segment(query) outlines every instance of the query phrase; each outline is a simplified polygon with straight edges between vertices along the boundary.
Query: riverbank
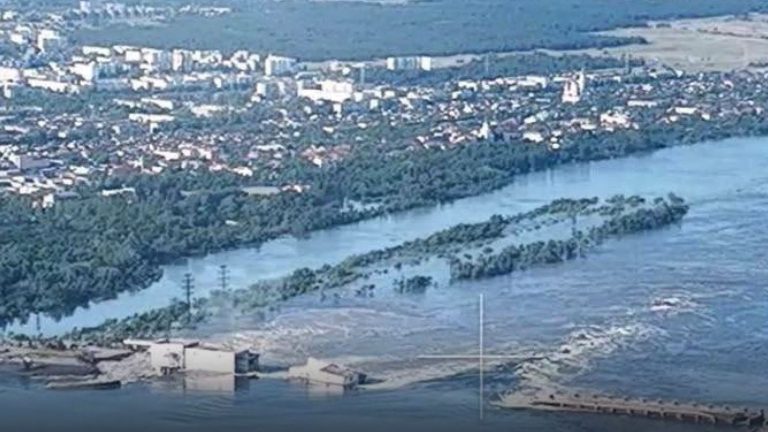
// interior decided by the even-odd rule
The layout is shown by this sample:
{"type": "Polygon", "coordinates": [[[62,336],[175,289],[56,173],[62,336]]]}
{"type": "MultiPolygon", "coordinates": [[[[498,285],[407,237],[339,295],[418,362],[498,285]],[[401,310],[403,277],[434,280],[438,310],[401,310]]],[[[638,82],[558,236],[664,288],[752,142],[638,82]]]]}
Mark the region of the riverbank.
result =
{"type": "MultiPolygon", "coordinates": [[[[529,258],[522,258],[509,269],[522,270],[533,266],[559,263],[585,254],[609,238],[659,228],[678,221],[685,215],[688,207],[681,198],[671,195],[650,200],[637,196],[628,197],[618,196],[602,201],[596,198],[582,199],[559,199],[530,211],[510,216],[493,216],[486,221],[472,224],[462,224],[395,246],[348,257],[336,265],[298,269],[286,277],[258,282],[245,289],[221,291],[214,291],[210,298],[196,298],[189,313],[189,304],[179,301],[167,306],[121,320],[111,319],[96,327],[75,330],[53,340],[67,340],[104,345],[119,343],[127,337],[154,338],[173,334],[195,333],[197,327],[216,317],[252,315],[265,312],[290,299],[310,293],[319,293],[321,301],[335,296],[334,291],[340,289],[353,290],[357,297],[369,297],[390,286],[403,295],[421,292],[432,285],[449,285],[453,279],[466,279],[456,268],[468,269],[469,263],[458,264],[460,260],[476,255],[481,262],[499,261],[495,256],[495,250],[514,250],[532,251],[529,258]],[[548,247],[565,243],[578,245],[575,254],[568,248],[548,247]],[[419,289],[405,289],[412,285],[419,285],[419,289]],[[435,273],[434,265],[445,270],[435,273]]],[[[479,272],[473,270],[468,273],[477,276],[479,272]]],[[[20,340],[27,339],[18,334],[20,340]]]]}
{"type": "Polygon", "coordinates": [[[7,341],[0,341],[0,373],[10,376],[16,376],[42,385],[51,390],[106,390],[119,388],[126,384],[156,377],[150,365],[148,354],[135,352],[122,347],[112,348],[101,347],[90,345],[81,347],[72,341],[7,341]]]}

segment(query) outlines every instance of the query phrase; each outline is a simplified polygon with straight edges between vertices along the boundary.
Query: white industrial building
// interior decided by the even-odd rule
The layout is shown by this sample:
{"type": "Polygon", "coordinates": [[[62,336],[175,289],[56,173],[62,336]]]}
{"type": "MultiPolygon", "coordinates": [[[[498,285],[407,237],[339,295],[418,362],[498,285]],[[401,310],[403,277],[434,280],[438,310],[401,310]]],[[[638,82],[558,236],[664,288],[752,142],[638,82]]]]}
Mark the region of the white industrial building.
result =
{"type": "Polygon", "coordinates": [[[300,82],[298,87],[297,94],[300,97],[304,97],[316,101],[326,101],[340,103],[348,100],[352,98],[354,94],[354,86],[351,82],[328,80],[317,82],[310,81],[308,82],[300,82]]]}
{"type": "Polygon", "coordinates": [[[432,68],[432,58],[424,56],[413,56],[409,57],[389,57],[386,61],[387,70],[417,70],[430,71],[432,68]]]}
{"type": "Polygon", "coordinates": [[[366,375],[335,364],[309,357],[306,364],[307,365],[290,367],[288,374],[289,378],[303,381],[308,383],[329,385],[347,388],[352,388],[365,382],[366,375]]]}
{"type": "Polygon", "coordinates": [[[134,348],[147,349],[150,355],[151,364],[156,373],[166,375],[181,371],[189,371],[222,374],[243,375],[257,370],[259,355],[248,350],[234,351],[215,346],[201,344],[197,341],[177,340],[161,340],[155,341],[133,340],[125,340],[124,344],[134,348]]]}
{"type": "Polygon", "coordinates": [[[156,372],[162,375],[166,375],[178,371],[183,370],[184,366],[184,352],[187,344],[181,342],[168,342],[164,343],[154,343],[149,346],[149,350],[152,367],[156,372]]]}
{"type": "Polygon", "coordinates": [[[249,350],[236,351],[228,351],[217,347],[205,346],[186,347],[184,354],[184,369],[188,371],[210,372],[215,373],[240,375],[255,371],[258,367],[258,355],[250,352],[249,350]]]}

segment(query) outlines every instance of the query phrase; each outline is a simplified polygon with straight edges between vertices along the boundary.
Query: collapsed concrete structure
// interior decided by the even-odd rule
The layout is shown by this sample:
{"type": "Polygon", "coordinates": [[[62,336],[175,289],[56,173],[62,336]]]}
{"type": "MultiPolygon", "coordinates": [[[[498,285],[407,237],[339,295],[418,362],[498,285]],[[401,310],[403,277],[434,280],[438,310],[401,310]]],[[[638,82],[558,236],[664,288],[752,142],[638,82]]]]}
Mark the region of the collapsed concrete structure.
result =
{"type": "Polygon", "coordinates": [[[300,380],[312,384],[322,384],[335,386],[339,386],[345,388],[353,388],[364,383],[366,379],[366,375],[338,365],[309,357],[305,365],[290,367],[288,374],[290,379],[300,380]]]}
{"type": "Polygon", "coordinates": [[[190,340],[174,340],[162,339],[157,341],[135,340],[125,340],[124,344],[135,349],[145,349],[150,353],[152,368],[159,374],[166,375],[182,371],[204,372],[221,374],[244,375],[257,371],[259,364],[259,354],[246,350],[234,351],[218,346],[207,344],[202,344],[198,341],[190,340]]]}

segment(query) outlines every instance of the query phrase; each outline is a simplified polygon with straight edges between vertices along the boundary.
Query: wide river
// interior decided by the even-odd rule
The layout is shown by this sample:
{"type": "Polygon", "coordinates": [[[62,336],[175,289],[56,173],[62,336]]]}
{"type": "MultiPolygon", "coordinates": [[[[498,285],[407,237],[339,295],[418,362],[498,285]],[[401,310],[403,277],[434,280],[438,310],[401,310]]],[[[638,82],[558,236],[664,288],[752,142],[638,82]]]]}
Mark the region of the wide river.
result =
{"type": "MultiPolygon", "coordinates": [[[[519,177],[514,184],[499,191],[445,205],[318,232],[305,239],[282,238],[256,248],[226,252],[165,267],[164,278],[145,291],[94,305],[58,322],[43,317],[40,330],[48,335],[164,305],[179,294],[183,273],[194,274],[198,296],[215,288],[219,265],[228,265],[232,287],[245,286],[255,280],[283,275],[299,267],[336,263],[349,255],[400,243],[458,223],[484,220],[494,213],[517,213],[560,197],[606,197],[616,194],[662,195],[672,191],[688,200],[692,209],[680,226],[609,242],[585,259],[488,280],[441,286],[422,296],[400,296],[384,292],[369,300],[343,294],[334,301],[321,302],[314,296],[294,299],[265,320],[238,318],[218,323],[208,336],[261,348],[265,363],[290,364],[312,355],[349,363],[387,381],[381,390],[366,390],[340,396],[325,394],[279,380],[262,379],[232,392],[193,391],[206,385],[172,383],[132,385],[122,391],[61,393],[40,390],[37,385],[0,377],[0,417],[6,430],[297,430],[326,426],[373,429],[512,430],[577,430],[678,431],[719,429],[621,418],[505,411],[490,407],[487,402],[501,390],[569,387],[602,392],[739,405],[768,406],[768,292],[766,288],[768,229],[768,138],[730,140],[664,150],[648,155],[570,166],[519,177]],[[477,344],[478,294],[484,294],[486,348],[489,354],[528,355],[541,357],[486,371],[483,399],[479,397],[477,370],[468,361],[430,362],[418,358],[424,354],[472,354],[477,344]]],[[[35,331],[31,323],[13,330],[35,331]]]]}

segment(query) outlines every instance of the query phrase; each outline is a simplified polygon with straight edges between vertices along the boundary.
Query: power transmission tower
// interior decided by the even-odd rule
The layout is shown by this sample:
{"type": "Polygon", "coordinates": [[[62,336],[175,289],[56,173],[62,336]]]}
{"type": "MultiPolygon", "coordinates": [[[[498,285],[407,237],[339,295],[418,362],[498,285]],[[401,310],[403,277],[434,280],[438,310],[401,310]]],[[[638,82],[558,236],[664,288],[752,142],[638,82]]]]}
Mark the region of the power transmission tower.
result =
{"type": "Polygon", "coordinates": [[[571,221],[571,227],[572,235],[576,236],[577,228],[577,212],[573,211],[569,214],[571,221]]]}
{"type": "Polygon", "coordinates": [[[632,59],[631,55],[625,55],[625,74],[629,76],[632,72],[632,59]]]}
{"type": "Polygon", "coordinates": [[[228,286],[229,278],[228,269],[226,265],[221,265],[219,268],[219,277],[220,287],[223,293],[228,291],[228,286]]]}
{"type": "Polygon", "coordinates": [[[193,279],[192,275],[189,273],[184,274],[183,290],[186,298],[186,302],[188,315],[191,314],[192,304],[192,295],[194,290],[193,279]]]}

